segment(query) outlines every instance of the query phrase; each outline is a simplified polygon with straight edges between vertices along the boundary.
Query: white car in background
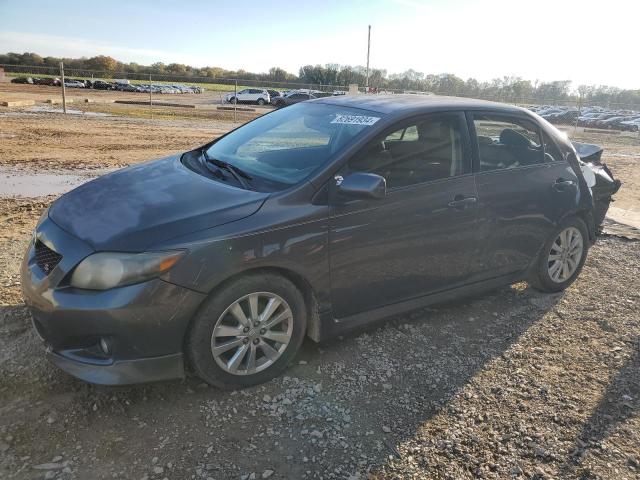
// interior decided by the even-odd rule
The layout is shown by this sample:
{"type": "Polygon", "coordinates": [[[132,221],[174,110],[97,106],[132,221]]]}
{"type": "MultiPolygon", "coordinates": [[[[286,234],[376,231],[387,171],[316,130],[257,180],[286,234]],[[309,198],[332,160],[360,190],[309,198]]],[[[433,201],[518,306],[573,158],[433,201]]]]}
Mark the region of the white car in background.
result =
{"type": "Polygon", "coordinates": [[[636,132],[640,131],[640,117],[636,117],[629,120],[620,122],[620,126],[622,130],[636,132]]]}
{"type": "Polygon", "coordinates": [[[230,103],[255,103],[259,105],[264,105],[270,103],[270,96],[267,90],[263,89],[252,88],[248,88],[240,91],[236,94],[230,93],[225,96],[225,100],[230,103]]]}
{"type": "Polygon", "coordinates": [[[65,87],[70,88],[85,88],[85,84],[82,82],[78,80],[65,80],[64,85],[65,83],[65,87]]]}

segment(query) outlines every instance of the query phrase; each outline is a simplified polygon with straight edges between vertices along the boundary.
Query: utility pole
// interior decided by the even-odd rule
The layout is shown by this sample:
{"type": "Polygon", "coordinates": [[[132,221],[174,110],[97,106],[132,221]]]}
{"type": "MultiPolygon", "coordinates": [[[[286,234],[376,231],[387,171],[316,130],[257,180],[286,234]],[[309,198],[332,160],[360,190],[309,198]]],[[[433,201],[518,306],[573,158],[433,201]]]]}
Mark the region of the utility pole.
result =
{"type": "Polygon", "coordinates": [[[63,113],[66,114],[66,99],[65,82],[64,67],[63,62],[60,62],[61,83],[62,91],[62,93],[63,113]]]}
{"type": "Polygon", "coordinates": [[[367,53],[366,74],[365,93],[368,93],[369,87],[369,69],[370,47],[371,25],[369,25],[368,28],[368,40],[367,53]]]}

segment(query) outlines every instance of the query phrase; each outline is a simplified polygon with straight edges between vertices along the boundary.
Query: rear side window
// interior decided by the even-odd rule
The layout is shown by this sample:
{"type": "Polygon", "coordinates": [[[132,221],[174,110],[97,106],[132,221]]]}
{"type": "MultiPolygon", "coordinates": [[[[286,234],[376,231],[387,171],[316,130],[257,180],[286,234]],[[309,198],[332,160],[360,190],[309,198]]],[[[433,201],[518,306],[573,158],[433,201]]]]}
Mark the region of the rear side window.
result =
{"type": "Polygon", "coordinates": [[[397,188],[452,177],[464,173],[465,162],[463,134],[464,124],[460,115],[452,114],[434,115],[410,122],[373,141],[349,162],[349,171],[374,173],[385,177],[388,188],[397,188]]]}
{"type": "Polygon", "coordinates": [[[510,117],[479,114],[473,115],[477,139],[480,165],[481,172],[509,169],[544,163],[544,150],[537,126],[531,122],[521,119],[510,117]]]}

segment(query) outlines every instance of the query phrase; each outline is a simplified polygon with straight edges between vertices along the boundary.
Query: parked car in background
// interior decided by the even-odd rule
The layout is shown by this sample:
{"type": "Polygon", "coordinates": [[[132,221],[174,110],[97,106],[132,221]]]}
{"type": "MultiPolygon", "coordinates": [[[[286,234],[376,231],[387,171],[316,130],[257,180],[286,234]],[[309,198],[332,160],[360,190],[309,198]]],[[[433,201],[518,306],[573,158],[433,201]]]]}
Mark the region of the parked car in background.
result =
{"type": "Polygon", "coordinates": [[[33,79],[33,83],[38,85],[59,86],[61,85],[61,81],[59,78],[55,77],[44,77],[40,78],[35,78],[33,79]]]}
{"type": "Polygon", "coordinates": [[[31,77],[16,77],[11,79],[11,83],[20,84],[34,84],[34,79],[31,77]]]}
{"type": "Polygon", "coordinates": [[[590,122],[589,122],[588,126],[592,128],[606,128],[611,123],[605,123],[612,119],[619,120],[623,118],[622,116],[616,113],[611,113],[609,114],[604,114],[590,122]]]}
{"type": "Polygon", "coordinates": [[[568,109],[566,110],[556,111],[552,113],[545,114],[541,114],[542,118],[543,118],[552,123],[557,124],[571,124],[575,123],[579,115],[579,110],[574,110],[568,109]]]}
{"type": "Polygon", "coordinates": [[[65,79],[64,85],[68,88],[85,88],[85,86],[84,82],[76,80],[69,80],[65,79]]]}
{"type": "Polygon", "coordinates": [[[595,197],[582,169],[596,175],[579,157],[574,146],[554,126],[521,108],[471,99],[413,95],[365,96],[330,97],[301,103],[258,118],[194,150],[112,172],[59,197],[39,219],[21,266],[22,292],[50,360],[64,370],[90,383],[123,384],[183,377],[187,364],[205,381],[222,388],[242,388],[265,382],[285,371],[307,337],[320,341],[385,317],[524,280],[542,292],[560,292],[578,277],[597,232],[596,207],[605,211],[620,182],[604,197],[595,197]]]}
{"type": "Polygon", "coordinates": [[[635,117],[635,118],[625,121],[620,122],[620,129],[625,131],[629,131],[636,132],[640,130],[640,117],[635,117]]]}
{"type": "Polygon", "coordinates": [[[240,91],[236,94],[230,93],[225,96],[225,100],[230,103],[254,103],[260,105],[264,105],[270,102],[270,97],[269,93],[266,89],[248,88],[240,91]]]}
{"type": "Polygon", "coordinates": [[[583,107],[579,110],[573,107],[563,106],[558,107],[548,106],[528,106],[529,110],[538,114],[548,121],[555,124],[576,125],[581,127],[625,131],[637,131],[638,126],[637,121],[640,117],[640,112],[629,109],[615,109],[597,106],[589,106],[583,107]]]}
{"type": "Polygon", "coordinates": [[[281,108],[301,102],[308,100],[318,98],[312,94],[300,92],[291,92],[287,95],[282,97],[277,98],[272,104],[277,108],[281,108]]]}
{"type": "Polygon", "coordinates": [[[598,123],[599,128],[608,129],[618,129],[622,121],[629,120],[630,117],[619,116],[615,116],[608,119],[602,121],[598,123]]]}
{"type": "Polygon", "coordinates": [[[96,89],[105,90],[111,90],[115,89],[115,86],[111,83],[101,80],[97,80],[93,82],[93,84],[92,88],[96,89]]]}
{"type": "Polygon", "coordinates": [[[122,91],[125,92],[137,92],[139,88],[135,85],[131,84],[124,84],[120,83],[122,84],[116,84],[116,90],[122,91]]]}
{"type": "Polygon", "coordinates": [[[273,103],[274,99],[278,98],[282,96],[283,96],[281,92],[277,90],[270,89],[266,89],[269,94],[270,98],[270,102],[273,103]]]}
{"type": "Polygon", "coordinates": [[[595,117],[589,118],[579,122],[578,125],[586,127],[593,128],[597,127],[600,122],[609,118],[616,116],[616,114],[610,113],[598,113],[595,117]]]}

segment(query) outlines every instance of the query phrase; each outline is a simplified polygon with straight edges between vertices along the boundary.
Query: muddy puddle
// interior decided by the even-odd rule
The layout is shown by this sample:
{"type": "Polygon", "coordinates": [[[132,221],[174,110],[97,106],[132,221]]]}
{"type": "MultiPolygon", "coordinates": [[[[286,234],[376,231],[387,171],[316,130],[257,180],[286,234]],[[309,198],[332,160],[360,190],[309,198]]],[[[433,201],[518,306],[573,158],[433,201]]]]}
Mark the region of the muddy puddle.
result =
{"type": "Polygon", "coordinates": [[[49,171],[41,173],[27,171],[23,171],[14,168],[0,167],[0,197],[25,197],[30,198],[64,193],[109,171],[91,171],[86,174],[80,175],[76,172],[68,171],[49,171]]]}

